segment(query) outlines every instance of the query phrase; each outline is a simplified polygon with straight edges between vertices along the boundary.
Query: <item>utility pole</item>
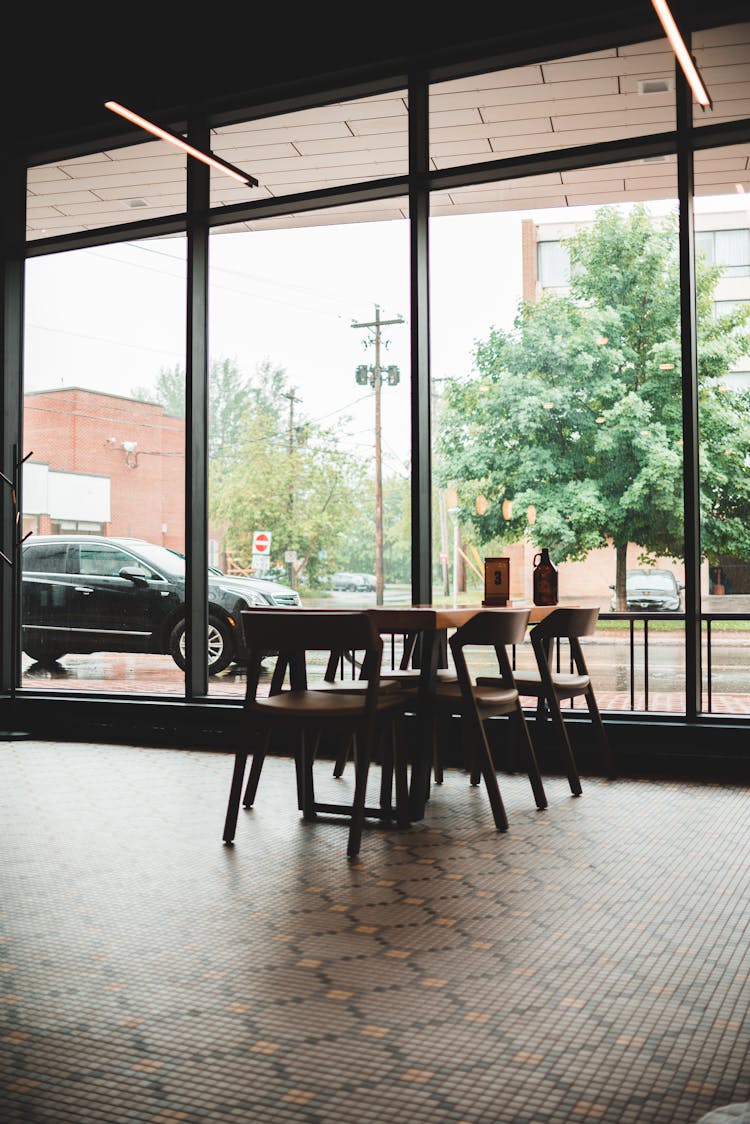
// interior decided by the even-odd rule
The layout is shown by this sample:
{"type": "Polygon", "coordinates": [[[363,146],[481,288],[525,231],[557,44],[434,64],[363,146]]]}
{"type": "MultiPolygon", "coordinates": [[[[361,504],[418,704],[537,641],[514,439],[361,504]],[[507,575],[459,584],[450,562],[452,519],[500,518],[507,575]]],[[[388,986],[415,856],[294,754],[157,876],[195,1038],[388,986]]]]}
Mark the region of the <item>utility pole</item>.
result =
{"type": "MultiPolygon", "coordinates": [[[[445,491],[439,491],[438,498],[439,520],[441,541],[440,552],[440,562],[443,586],[443,593],[446,597],[450,592],[450,587],[448,555],[447,499],[445,491]]],[[[432,380],[431,391],[431,407],[433,431],[438,430],[440,395],[437,388],[437,384],[448,380],[436,378],[432,380]]],[[[452,503],[457,504],[457,495],[452,503]]]]}
{"type": "Polygon", "coordinates": [[[381,352],[382,330],[384,326],[405,323],[402,317],[388,320],[381,319],[379,306],[375,304],[375,319],[370,322],[353,322],[351,327],[367,329],[371,334],[371,338],[365,342],[365,346],[373,345],[375,362],[369,369],[366,365],[358,366],[355,377],[357,385],[370,385],[374,388],[375,406],[375,558],[376,604],[383,605],[384,576],[383,571],[383,513],[382,468],[381,407],[381,392],[383,377],[387,379],[388,385],[397,385],[400,377],[399,369],[395,366],[387,367],[384,376],[381,361],[381,352]]]}
{"type": "Polygon", "coordinates": [[[303,401],[295,395],[296,388],[292,387],[289,391],[281,396],[288,398],[289,404],[288,442],[288,449],[290,456],[293,451],[294,443],[294,404],[303,401]]]}
{"type": "MultiPolygon", "coordinates": [[[[281,395],[289,400],[288,447],[288,455],[291,459],[294,449],[294,406],[303,400],[295,396],[296,387],[291,387],[288,393],[281,395]]],[[[289,507],[289,525],[293,527],[294,489],[293,468],[290,464],[289,489],[288,501],[289,507]]],[[[296,588],[294,561],[289,561],[289,583],[292,588],[296,588]]]]}

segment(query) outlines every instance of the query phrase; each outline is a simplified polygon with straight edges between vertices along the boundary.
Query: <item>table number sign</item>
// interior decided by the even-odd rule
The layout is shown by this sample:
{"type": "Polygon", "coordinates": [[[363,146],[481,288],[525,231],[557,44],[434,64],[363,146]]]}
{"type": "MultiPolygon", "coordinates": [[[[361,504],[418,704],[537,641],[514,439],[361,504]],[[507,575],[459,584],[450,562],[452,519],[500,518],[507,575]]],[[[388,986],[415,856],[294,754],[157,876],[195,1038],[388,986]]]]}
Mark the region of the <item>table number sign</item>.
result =
{"type": "Polygon", "coordinates": [[[484,589],[485,595],[482,604],[487,607],[504,606],[508,603],[510,592],[510,585],[509,574],[510,560],[506,557],[484,558],[484,589]]]}

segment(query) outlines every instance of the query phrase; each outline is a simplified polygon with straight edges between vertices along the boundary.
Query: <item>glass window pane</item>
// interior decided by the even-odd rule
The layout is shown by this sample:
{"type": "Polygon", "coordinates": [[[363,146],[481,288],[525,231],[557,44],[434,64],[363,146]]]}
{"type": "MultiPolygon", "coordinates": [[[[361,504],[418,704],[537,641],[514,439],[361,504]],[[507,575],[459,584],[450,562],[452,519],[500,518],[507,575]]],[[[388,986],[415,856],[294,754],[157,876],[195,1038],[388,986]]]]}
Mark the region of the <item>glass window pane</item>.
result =
{"type": "Polygon", "coordinates": [[[565,287],[570,283],[570,259],[565,247],[560,241],[543,241],[538,243],[538,276],[540,285],[544,288],[565,287]]]}
{"type": "Polygon", "coordinates": [[[750,237],[750,213],[746,205],[750,144],[695,153],[696,182],[701,185],[701,194],[695,201],[695,226],[713,231],[717,248],[716,265],[705,264],[698,272],[700,407],[699,411],[701,491],[701,542],[705,556],[701,606],[705,617],[703,659],[703,709],[718,713],[750,713],[750,681],[744,647],[750,634],[750,469],[750,270],[727,269],[721,258],[736,264],[742,258],[745,237],[750,237]]]}
{"type": "Polygon", "coordinates": [[[185,240],[180,238],[100,247],[31,259],[27,264],[24,394],[24,448],[30,455],[23,468],[23,525],[34,532],[23,546],[22,685],[137,694],[184,694],[184,675],[172,653],[172,632],[184,613],[184,579],[173,550],[184,551],[185,420],[184,415],[185,240]],[[172,565],[162,580],[151,580],[150,551],[158,549],[172,565]],[[123,566],[131,569],[131,576],[120,576],[123,566]]]}
{"type": "Polygon", "coordinates": [[[185,156],[170,143],[153,141],[30,168],[27,174],[27,236],[29,240],[117,225],[184,212],[186,208],[185,156]]]}
{"type": "Polygon", "coordinates": [[[693,108],[694,125],[701,126],[750,117],[750,21],[700,30],[694,32],[692,39],[692,53],[699,71],[712,103],[711,108],[704,109],[695,101],[693,108]]]}
{"type": "Polygon", "coordinates": [[[750,273],[750,231],[746,229],[729,229],[716,231],[716,263],[721,265],[725,274],[729,276],[741,276],[750,273]]]}
{"type": "MultiPolygon", "coordinates": [[[[684,605],[680,306],[677,245],[676,162],[672,160],[586,169],[574,174],[551,175],[456,191],[430,223],[431,262],[435,544],[434,602],[474,603],[484,598],[484,560],[506,556],[510,567],[510,599],[515,605],[532,603],[534,559],[547,546],[558,569],[560,603],[598,605],[601,619],[589,660],[600,704],[607,709],[682,712],[685,706],[684,625],[680,618],[684,605]],[[573,267],[565,287],[546,286],[536,267],[551,258],[554,243],[573,267]],[[647,660],[643,624],[636,622],[631,674],[629,622],[610,614],[627,611],[649,620],[647,660]]],[[[529,644],[518,650],[519,666],[534,666],[529,644]]]]}
{"type": "Polygon", "coordinates": [[[442,168],[671,130],[675,126],[674,57],[665,38],[631,45],[433,84],[430,91],[430,155],[435,167],[442,168]]]}
{"type": "Polygon", "coordinates": [[[408,119],[406,90],[362,98],[221,127],[211,134],[212,150],[219,156],[252,175],[259,181],[259,188],[247,189],[218,172],[211,176],[211,200],[213,206],[281,196],[384,177],[407,174],[408,168],[408,119]]]}
{"type": "Polygon", "coordinates": [[[116,577],[121,569],[132,561],[132,557],[107,545],[92,545],[81,545],[78,552],[79,563],[75,571],[84,575],[94,575],[116,577]]]}
{"type": "MultiPolygon", "coordinates": [[[[245,232],[213,231],[211,243],[210,503],[210,558],[220,572],[215,584],[232,588],[238,613],[244,604],[265,604],[356,607],[410,602],[410,444],[408,224],[405,220],[363,222],[369,209],[328,212],[324,225],[279,229],[271,222],[245,232]]],[[[241,666],[210,679],[211,694],[241,694],[245,686],[241,666]]],[[[406,199],[393,203],[406,210],[406,199]]]]}

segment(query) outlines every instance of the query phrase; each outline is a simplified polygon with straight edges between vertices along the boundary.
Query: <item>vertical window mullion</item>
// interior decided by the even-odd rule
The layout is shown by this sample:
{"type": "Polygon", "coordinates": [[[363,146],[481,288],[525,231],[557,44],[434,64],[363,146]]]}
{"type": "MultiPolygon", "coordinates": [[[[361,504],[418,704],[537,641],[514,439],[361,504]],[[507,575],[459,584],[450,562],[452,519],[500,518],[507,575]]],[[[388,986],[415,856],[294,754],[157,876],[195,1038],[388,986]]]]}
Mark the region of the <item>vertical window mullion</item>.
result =
{"type": "Polygon", "coordinates": [[[693,209],[694,189],[693,153],[690,142],[692,122],[692,94],[679,66],[676,66],[677,129],[678,139],[677,165],[678,183],[682,394],[683,442],[685,605],[685,679],[686,719],[695,722],[702,706],[700,567],[700,493],[697,334],[695,239],[693,209]]]}
{"type": "Polygon", "coordinates": [[[409,185],[411,316],[411,437],[412,601],[419,604],[432,603],[431,492],[431,448],[429,318],[429,202],[428,179],[429,144],[428,87],[425,73],[420,68],[410,74],[408,91],[409,105],[409,185]]]}
{"type": "MultiPolygon", "coordinates": [[[[208,658],[206,640],[208,627],[207,460],[208,416],[208,260],[209,230],[206,218],[210,203],[210,170],[199,160],[187,157],[187,308],[186,375],[186,448],[185,508],[186,522],[186,600],[187,608],[186,694],[189,699],[208,694],[208,658]],[[200,643],[192,643],[195,637],[200,638],[200,643]]],[[[204,121],[191,121],[188,135],[191,143],[204,150],[209,147],[209,130],[204,121]]]]}
{"type": "MultiPolygon", "coordinates": [[[[3,177],[2,216],[2,263],[0,328],[3,350],[2,416],[2,470],[8,480],[18,480],[17,510],[21,510],[22,488],[18,464],[23,455],[21,451],[22,425],[22,368],[24,300],[24,234],[26,222],[26,166],[19,158],[8,158],[3,177]]],[[[21,576],[16,565],[12,567],[0,559],[0,608],[4,624],[0,641],[0,690],[13,694],[18,683],[20,672],[19,619],[21,576]]],[[[0,527],[2,531],[0,548],[11,561],[16,562],[18,528],[15,523],[15,512],[10,488],[4,483],[0,495],[0,527]]]]}

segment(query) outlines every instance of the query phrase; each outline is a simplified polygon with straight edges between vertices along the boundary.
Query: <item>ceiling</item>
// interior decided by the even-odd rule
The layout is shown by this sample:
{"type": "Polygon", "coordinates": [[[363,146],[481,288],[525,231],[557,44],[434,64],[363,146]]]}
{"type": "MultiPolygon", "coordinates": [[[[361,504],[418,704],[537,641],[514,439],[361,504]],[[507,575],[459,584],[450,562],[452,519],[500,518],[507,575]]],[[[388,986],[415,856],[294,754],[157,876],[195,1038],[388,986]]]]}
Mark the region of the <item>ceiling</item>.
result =
{"type": "MultiPolygon", "coordinates": [[[[640,43],[433,84],[430,91],[430,155],[433,170],[674,130],[674,57],[662,37],[640,43]]],[[[213,152],[256,176],[260,186],[249,190],[217,172],[211,175],[212,208],[406,174],[408,162],[408,103],[405,89],[216,129],[210,138],[213,152]]],[[[31,168],[28,177],[28,237],[32,239],[180,213],[185,210],[185,156],[164,141],[151,141],[31,168]]],[[[599,168],[548,174],[450,191],[436,191],[431,198],[431,214],[438,215],[675,197],[677,168],[669,156],[599,168]]],[[[695,127],[750,117],[750,22],[695,33],[694,55],[714,104],[710,111],[696,110],[695,127]]],[[[750,144],[701,153],[695,162],[697,193],[750,192],[750,144]]],[[[408,214],[405,198],[237,224],[231,229],[400,218],[408,214]]]]}

